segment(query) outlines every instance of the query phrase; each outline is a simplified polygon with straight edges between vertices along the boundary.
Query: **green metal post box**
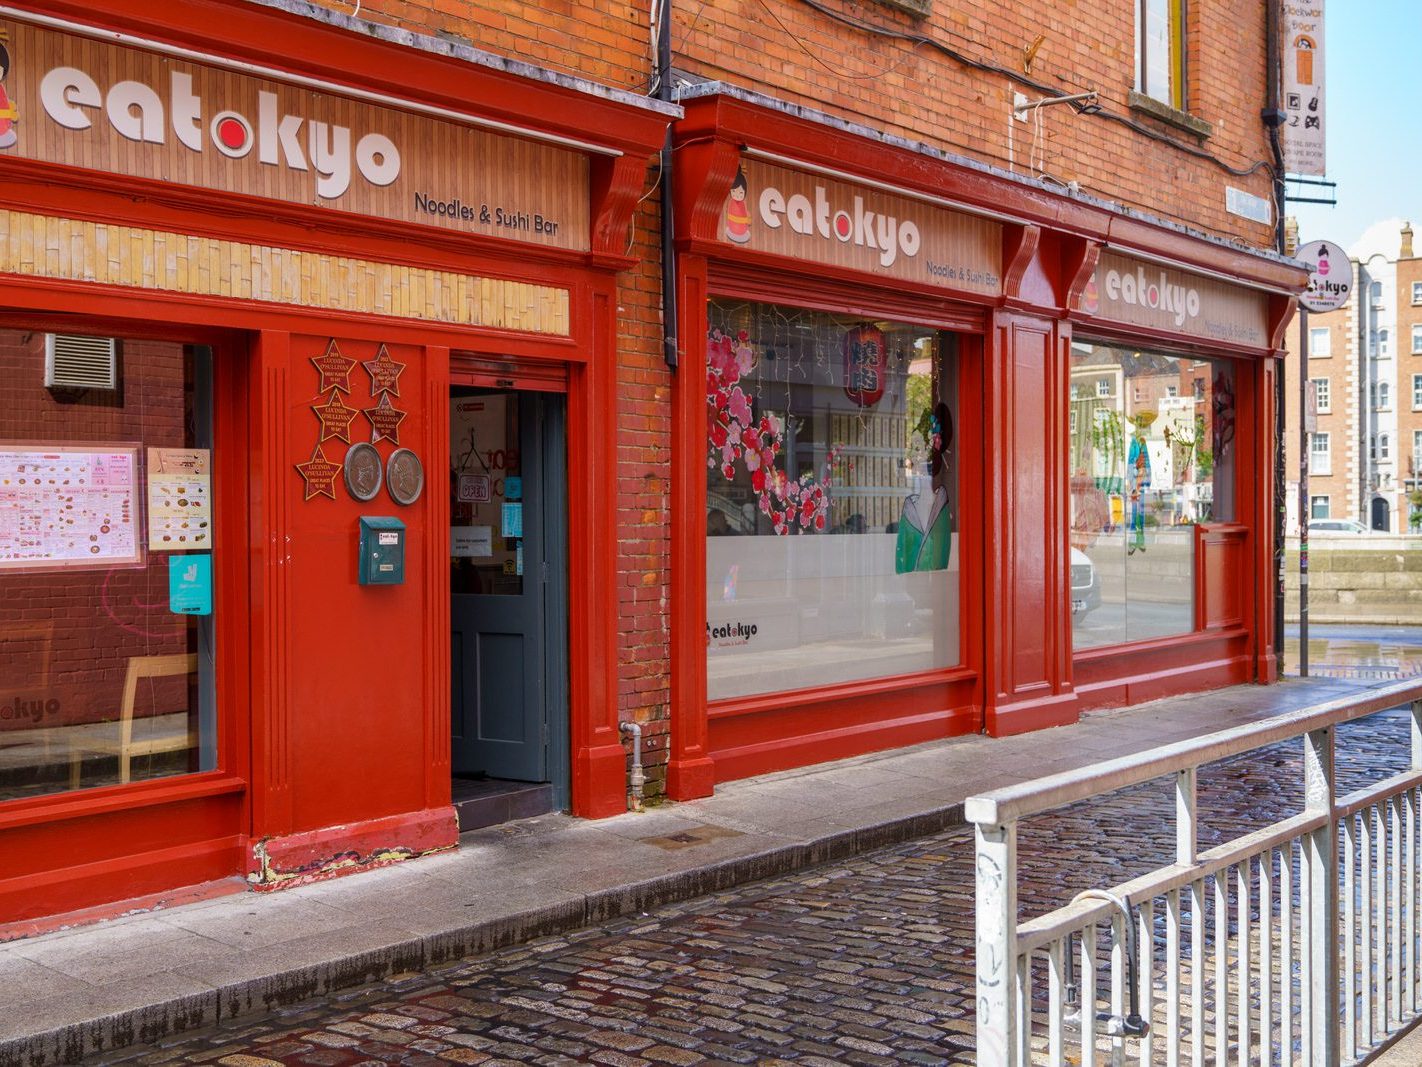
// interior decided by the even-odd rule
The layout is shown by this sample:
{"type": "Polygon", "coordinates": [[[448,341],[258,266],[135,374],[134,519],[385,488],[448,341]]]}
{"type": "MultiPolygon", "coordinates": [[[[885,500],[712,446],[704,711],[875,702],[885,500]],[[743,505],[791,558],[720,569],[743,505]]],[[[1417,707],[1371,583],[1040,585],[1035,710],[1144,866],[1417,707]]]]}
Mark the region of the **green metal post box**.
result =
{"type": "Polygon", "coordinates": [[[406,527],[402,521],[394,517],[362,516],[359,521],[359,585],[404,584],[406,527]]]}

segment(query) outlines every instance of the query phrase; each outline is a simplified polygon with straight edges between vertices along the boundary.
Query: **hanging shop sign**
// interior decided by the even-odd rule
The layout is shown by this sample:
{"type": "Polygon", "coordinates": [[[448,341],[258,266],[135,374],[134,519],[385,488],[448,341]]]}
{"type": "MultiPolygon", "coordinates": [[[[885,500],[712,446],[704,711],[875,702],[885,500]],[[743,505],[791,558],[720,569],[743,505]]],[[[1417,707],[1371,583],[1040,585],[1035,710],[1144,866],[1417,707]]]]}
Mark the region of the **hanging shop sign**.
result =
{"type": "Polygon", "coordinates": [[[874,407],[885,393],[887,369],[887,355],[883,331],[872,325],[862,325],[846,332],[843,344],[844,374],[844,390],[847,396],[860,407],[874,407]]]}
{"type": "Polygon", "coordinates": [[[364,215],[572,250],[589,249],[589,164],[583,153],[285,83],[15,21],[0,21],[0,38],[7,38],[8,69],[0,72],[10,117],[0,135],[0,159],[9,156],[340,210],[364,215]]]}
{"type": "Polygon", "coordinates": [[[1280,131],[1286,172],[1299,175],[1320,176],[1326,175],[1324,64],[1324,0],[1286,0],[1281,6],[1281,82],[1285,119],[1280,131]]]}
{"type": "Polygon", "coordinates": [[[1102,252],[1095,274],[1083,292],[1080,310],[1101,320],[1174,333],[1198,340],[1261,347],[1269,344],[1267,298],[1264,293],[1211,278],[1110,252],[1102,252]]]}
{"type": "Polygon", "coordinates": [[[1348,301],[1352,285],[1352,264],[1346,250],[1334,242],[1320,240],[1306,243],[1298,249],[1295,258],[1309,266],[1310,272],[1308,287],[1299,297],[1300,304],[1310,312],[1325,312],[1339,309],[1348,301]]]}
{"type": "Polygon", "coordinates": [[[787,169],[745,157],[732,184],[721,222],[721,239],[734,246],[924,284],[990,295],[1002,294],[1002,229],[1000,223],[852,183],[787,169]]]}

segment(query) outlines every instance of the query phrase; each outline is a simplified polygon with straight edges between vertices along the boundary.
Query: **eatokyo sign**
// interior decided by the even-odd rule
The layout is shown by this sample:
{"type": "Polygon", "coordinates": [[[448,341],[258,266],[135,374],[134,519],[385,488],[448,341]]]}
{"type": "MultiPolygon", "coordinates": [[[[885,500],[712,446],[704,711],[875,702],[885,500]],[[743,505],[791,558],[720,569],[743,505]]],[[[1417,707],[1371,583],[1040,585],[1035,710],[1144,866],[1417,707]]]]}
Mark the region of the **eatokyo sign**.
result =
{"type": "Polygon", "coordinates": [[[1081,298],[1080,311],[1102,320],[1157,329],[1200,339],[1252,346],[1266,346],[1268,338],[1267,299],[1263,293],[1217,279],[1111,252],[1104,252],[1081,298]]]}
{"type": "Polygon", "coordinates": [[[10,60],[3,87],[14,115],[8,135],[0,140],[0,159],[15,157],[151,179],[576,250],[588,249],[588,163],[581,152],[326,92],[218,65],[196,62],[16,21],[0,21],[10,60]]]}

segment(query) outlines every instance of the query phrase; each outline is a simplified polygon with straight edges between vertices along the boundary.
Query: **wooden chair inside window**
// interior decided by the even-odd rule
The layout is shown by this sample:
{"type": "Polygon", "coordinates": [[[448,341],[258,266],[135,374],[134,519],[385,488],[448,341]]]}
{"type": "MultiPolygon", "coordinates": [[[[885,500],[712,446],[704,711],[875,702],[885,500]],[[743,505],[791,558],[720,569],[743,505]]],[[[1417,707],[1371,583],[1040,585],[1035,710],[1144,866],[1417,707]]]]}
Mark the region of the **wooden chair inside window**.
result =
{"type": "Polygon", "coordinates": [[[117,755],[119,760],[119,782],[126,785],[131,779],[131,761],[133,757],[191,749],[199,745],[197,730],[190,718],[183,732],[133,739],[133,718],[139,679],[189,675],[197,671],[197,657],[195,653],[174,654],[134,657],[129,659],[124,686],[117,739],[95,736],[75,741],[71,756],[70,787],[79,788],[83,757],[88,754],[117,755]]]}

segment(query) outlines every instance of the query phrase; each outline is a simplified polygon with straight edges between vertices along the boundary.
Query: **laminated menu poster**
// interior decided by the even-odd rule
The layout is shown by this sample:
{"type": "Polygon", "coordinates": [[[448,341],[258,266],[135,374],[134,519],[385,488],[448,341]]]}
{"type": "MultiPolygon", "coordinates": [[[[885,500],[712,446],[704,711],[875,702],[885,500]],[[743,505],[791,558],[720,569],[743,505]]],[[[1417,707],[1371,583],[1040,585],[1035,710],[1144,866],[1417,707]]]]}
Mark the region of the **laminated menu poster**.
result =
{"type": "Polygon", "coordinates": [[[211,496],[210,451],[206,449],[148,448],[147,453],[147,490],[150,551],[210,550],[213,543],[211,496]]]}
{"type": "Polygon", "coordinates": [[[138,509],[137,446],[113,444],[55,445],[0,444],[0,571],[140,564],[142,548],[138,509]]]}

